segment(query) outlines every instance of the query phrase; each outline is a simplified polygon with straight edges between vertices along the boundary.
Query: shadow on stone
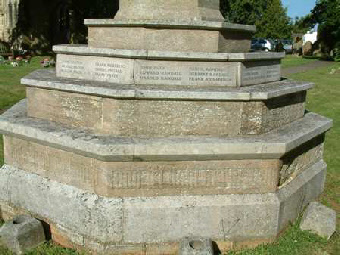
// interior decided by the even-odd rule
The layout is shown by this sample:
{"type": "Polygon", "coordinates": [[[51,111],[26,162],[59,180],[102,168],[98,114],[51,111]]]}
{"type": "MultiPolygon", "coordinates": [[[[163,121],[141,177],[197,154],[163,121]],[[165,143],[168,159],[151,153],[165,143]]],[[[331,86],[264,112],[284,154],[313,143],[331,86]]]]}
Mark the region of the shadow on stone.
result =
{"type": "Polygon", "coordinates": [[[44,221],[42,221],[40,220],[41,223],[43,227],[46,240],[46,241],[50,241],[52,238],[51,232],[50,225],[44,221]]]}
{"type": "Polygon", "coordinates": [[[213,254],[216,255],[221,255],[222,253],[217,244],[214,240],[212,243],[213,250],[213,254]]]}

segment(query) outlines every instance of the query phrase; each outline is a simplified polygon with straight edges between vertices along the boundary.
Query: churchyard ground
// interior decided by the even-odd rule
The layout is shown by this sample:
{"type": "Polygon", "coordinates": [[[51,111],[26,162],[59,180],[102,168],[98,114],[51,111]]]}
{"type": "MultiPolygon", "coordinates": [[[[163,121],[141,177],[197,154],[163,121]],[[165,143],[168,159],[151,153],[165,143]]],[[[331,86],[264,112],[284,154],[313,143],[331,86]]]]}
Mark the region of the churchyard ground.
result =
{"type": "MultiPolygon", "coordinates": [[[[321,202],[337,211],[339,220],[340,212],[340,143],[338,140],[340,137],[340,63],[333,63],[328,66],[309,70],[305,72],[288,75],[288,77],[297,80],[311,81],[316,84],[315,88],[308,93],[307,104],[307,109],[333,119],[335,125],[327,135],[325,149],[325,159],[328,164],[328,172],[327,181],[324,194],[320,198],[321,202]]],[[[306,232],[299,230],[297,222],[291,225],[275,244],[264,245],[252,250],[246,250],[238,252],[231,252],[227,254],[259,254],[287,255],[291,254],[314,255],[340,254],[340,225],[338,220],[337,233],[328,241],[306,232]]],[[[20,79],[27,74],[40,67],[40,62],[44,57],[36,57],[32,59],[31,64],[19,67],[14,67],[7,65],[0,66],[0,114],[25,96],[25,91],[24,86],[20,85],[20,79]]],[[[47,243],[32,251],[26,254],[33,255],[40,255],[79,254],[72,250],[61,248],[53,244],[47,243]]],[[[311,63],[315,59],[303,59],[299,57],[289,56],[283,60],[283,68],[287,68],[311,63]]],[[[3,165],[3,151],[2,138],[0,135],[0,165],[3,165]]],[[[12,254],[5,249],[0,247],[0,255],[12,254]]]]}

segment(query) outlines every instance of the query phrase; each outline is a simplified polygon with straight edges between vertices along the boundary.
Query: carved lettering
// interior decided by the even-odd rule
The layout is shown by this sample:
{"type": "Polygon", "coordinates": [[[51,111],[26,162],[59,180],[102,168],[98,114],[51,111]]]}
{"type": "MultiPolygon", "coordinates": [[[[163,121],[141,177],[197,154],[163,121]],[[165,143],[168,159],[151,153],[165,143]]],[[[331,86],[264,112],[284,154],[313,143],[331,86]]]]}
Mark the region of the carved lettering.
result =
{"type": "Polygon", "coordinates": [[[267,185],[269,176],[268,171],[263,171],[260,169],[249,169],[243,168],[237,169],[202,170],[182,169],[176,169],[162,170],[158,169],[154,170],[115,171],[112,172],[110,176],[111,181],[110,185],[112,189],[156,189],[161,187],[178,188],[190,187],[194,188],[205,187],[219,187],[229,189],[247,189],[256,188],[260,185],[267,185]]]}
{"type": "Polygon", "coordinates": [[[60,68],[61,73],[72,74],[79,75],[83,75],[85,72],[85,68],[83,62],[74,60],[66,60],[61,63],[61,70],[60,68]]]}
{"type": "Polygon", "coordinates": [[[260,65],[257,63],[247,63],[243,68],[242,75],[242,79],[243,85],[246,85],[271,81],[275,81],[280,79],[280,65],[274,61],[269,61],[271,62],[267,62],[264,64],[260,65]]]}

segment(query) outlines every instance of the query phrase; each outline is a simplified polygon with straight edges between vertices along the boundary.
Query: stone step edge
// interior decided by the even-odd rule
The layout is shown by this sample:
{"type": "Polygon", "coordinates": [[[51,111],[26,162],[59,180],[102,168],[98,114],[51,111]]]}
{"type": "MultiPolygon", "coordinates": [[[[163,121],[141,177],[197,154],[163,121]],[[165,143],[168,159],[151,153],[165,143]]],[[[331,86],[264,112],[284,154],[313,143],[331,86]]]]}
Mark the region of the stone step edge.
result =
{"type": "Polygon", "coordinates": [[[77,45],[63,44],[61,45],[53,45],[53,51],[58,54],[66,54],[75,55],[92,56],[115,57],[121,58],[136,59],[163,60],[179,60],[184,61],[227,62],[237,62],[271,60],[277,60],[285,58],[285,53],[264,52],[258,53],[215,53],[193,52],[180,52],[164,51],[142,50],[130,50],[120,49],[100,48],[96,48],[88,47],[88,45],[77,45]]]}
{"type": "Polygon", "coordinates": [[[103,97],[126,99],[138,99],[185,100],[227,101],[238,101],[265,100],[290,94],[308,90],[314,87],[314,84],[309,82],[297,82],[289,80],[285,80],[257,85],[241,87],[237,89],[229,87],[222,88],[206,87],[189,87],[184,88],[176,86],[160,86],[126,85],[108,83],[104,82],[88,81],[65,78],[60,78],[56,76],[55,70],[44,69],[46,70],[37,70],[21,79],[21,84],[34,87],[64,91],[68,92],[72,92],[103,97]]]}
{"type": "MultiPolygon", "coordinates": [[[[1,166],[0,175],[0,186],[4,188],[0,190],[0,201],[27,210],[31,213],[49,221],[50,224],[58,224],[72,233],[93,239],[100,243],[108,243],[139,242],[138,234],[134,237],[130,232],[130,240],[124,240],[127,233],[121,234],[130,229],[125,226],[126,222],[122,215],[143,208],[175,208],[182,209],[192,204],[192,209],[198,210],[206,208],[222,208],[226,206],[250,206],[244,209],[246,213],[252,207],[263,206],[263,210],[270,209],[271,213],[268,215],[275,224],[267,230],[267,235],[277,236],[286,226],[290,221],[295,219],[303,208],[311,200],[315,199],[323,191],[325,174],[327,165],[321,160],[299,175],[286,186],[274,193],[258,194],[198,195],[174,196],[110,198],[99,196],[81,189],[32,174],[8,165],[1,166]],[[303,204],[298,207],[290,208],[291,200],[296,199],[296,195],[306,198],[306,201],[300,199],[303,204]],[[107,227],[101,228],[99,223],[104,217],[107,227]],[[74,212],[65,217],[65,211],[74,212]]],[[[161,242],[170,240],[157,240],[161,242]]],[[[209,236],[213,238],[219,237],[209,236]]]]}
{"type": "Polygon", "coordinates": [[[128,162],[135,161],[174,161],[197,160],[248,159],[263,159],[280,158],[285,154],[290,151],[313,138],[323,134],[332,127],[332,120],[313,113],[309,113],[303,118],[269,133],[257,136],[235,138],[213,137],[196,137],[146,138],[99,136],[87,132],[81,129],[69,128],[47,121],[27,117],[27,111],[26,100],[23,100],[4,113],[0,118],[0,133],[7,135],[15,136],[25,140],[29,140],[56,148],[105,161],[124,161],[128,162]]]}
{"type": "Polygon", "coordinates": [[[239,24],[220,21],[211,21],[191,20],[193,21],[178,20],[174,21],[170,20],[139,20],[127,20],[105,19],[85,19],[83,23],[87,26],[112,27],[132,27],[155,28],[182,29],[188,29],[211,30],[229,30],[241,32],[256,33],[256,25],[245,25],[239,24]]]}

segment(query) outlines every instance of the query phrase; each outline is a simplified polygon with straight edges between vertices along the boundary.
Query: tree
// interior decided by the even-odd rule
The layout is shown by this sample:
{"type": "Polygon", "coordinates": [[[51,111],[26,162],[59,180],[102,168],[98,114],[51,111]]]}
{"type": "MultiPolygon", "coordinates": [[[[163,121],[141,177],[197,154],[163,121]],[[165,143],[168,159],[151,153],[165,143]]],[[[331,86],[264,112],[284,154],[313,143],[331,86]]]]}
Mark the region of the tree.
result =
{"type": "Polygon", "coordinates": [[[328,53],[336,48],[340,52],[340,0],[318,0],[315,7],[312,11],[311,20],[319,24],[318,29],[318,39],[322,45],[325,53],[328,53]]]}
{"type": "Polygon", "coordinates": [[[233,23],[246,24],[251,25],[255,25],[261,18],[265,12],[266,6],[269,0],[221,0],[221,11],[226,20],[233,23]]]}
{"type": "Polygon", "coordinates": [[[287,16],[287,10],[283,6],[280,0],[221,0],[221,9],[222,13],[228,22],[253,25],[257,25],[257,32],[255,36],[259,37],[270,38],[286,38],[291,37],[292,23],[291,19],[287,16]]]}
{"type": "Polygon", "coordinates": [[[296,33],[304,34],[308,32],[310,30],[315,27],[315,23],[313,21],[312,23],[311,16],[312,14],[310,13],[303,17],[296,17],[295,20],[293,27],[293,32],[296,33]]]}
{"type": "Polygon", "coordinates": [[[262,17],[257,24],[258,29],[257,36],[261,37],[270,38],[290,38],[292,33],[292,21],[287,14],[287,10],[283,6],[280,0],[271,0],[268,4],[266,9],[262,17]]]}

